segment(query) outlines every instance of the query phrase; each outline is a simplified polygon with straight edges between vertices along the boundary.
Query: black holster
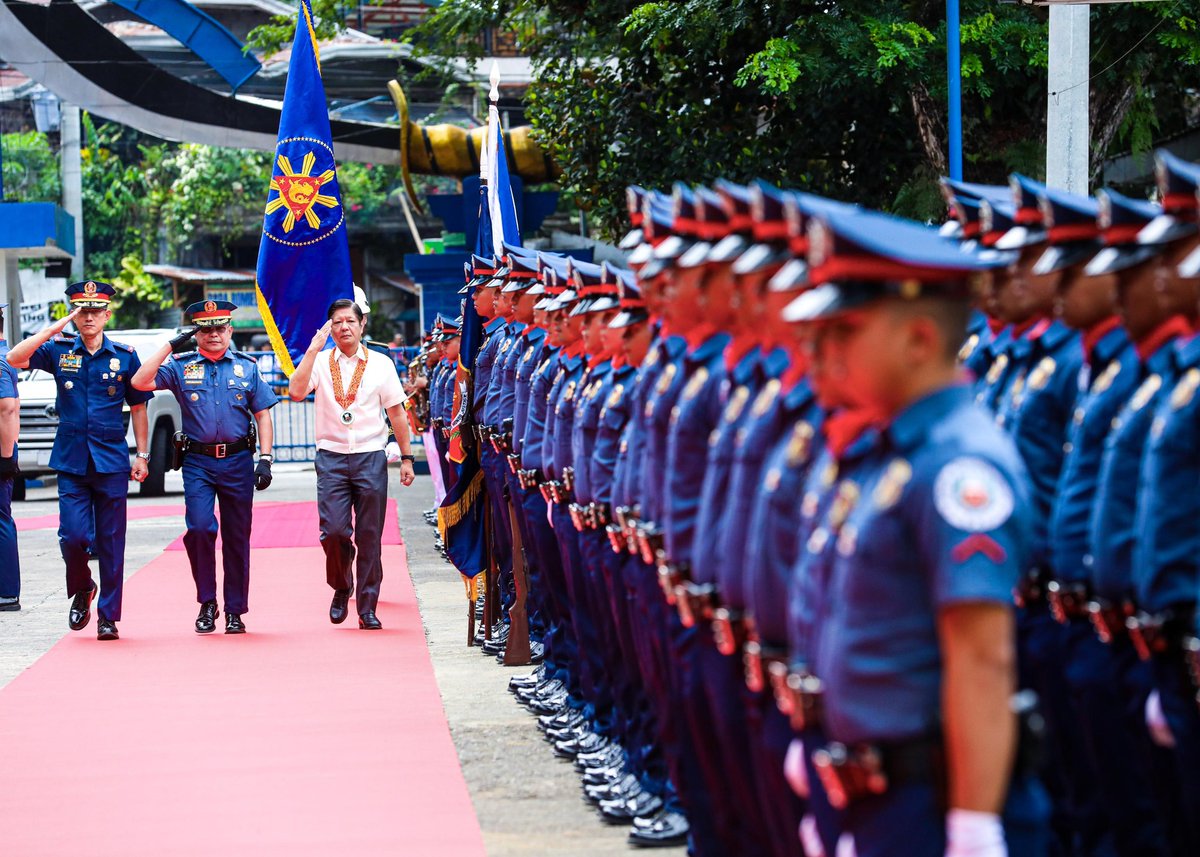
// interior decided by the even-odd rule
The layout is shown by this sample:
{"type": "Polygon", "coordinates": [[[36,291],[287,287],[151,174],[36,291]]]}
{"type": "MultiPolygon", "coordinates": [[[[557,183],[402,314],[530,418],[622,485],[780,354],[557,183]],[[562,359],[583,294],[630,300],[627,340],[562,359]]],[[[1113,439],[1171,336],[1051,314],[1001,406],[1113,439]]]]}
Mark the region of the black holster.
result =
{"type": "Polygon", "coordinates": [[[170,465],[170,470],[179,470],[183,464],[189,439],[183,432],[177,432],[173,435],[172,442],[172,453],[170,465]]]}

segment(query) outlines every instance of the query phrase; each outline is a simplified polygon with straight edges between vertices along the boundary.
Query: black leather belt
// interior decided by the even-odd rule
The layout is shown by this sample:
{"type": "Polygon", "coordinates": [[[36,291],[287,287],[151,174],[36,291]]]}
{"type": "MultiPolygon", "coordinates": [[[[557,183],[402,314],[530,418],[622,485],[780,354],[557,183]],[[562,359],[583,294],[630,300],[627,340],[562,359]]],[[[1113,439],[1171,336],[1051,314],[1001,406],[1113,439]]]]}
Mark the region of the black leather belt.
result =
{"type": "Polygon", "coordinates": [[[232,455],[252,448],[254,444],[252,437],[248,436],[233,442],[216,444],[205,444],[189,440],[185,451],[189,454],[196,453],[217,459],[222,459],[232,455]]]}
{"type": "Polygon", "coordinates": [[[886,793],[889,788],[911,782],[940,782],[944,777],[944,751],[940,739],[931,737],[882,745],[860,744],[849,746],[834,741],[812,753],[812,762],[831,805],[836,809],[843,809],[858,798],[886,793]]]}
{"type": "Polygon", "coordinates": [[[1073,620],[1085,620],[1089,618],[1089,603],[1091,599],[1090,587],[1084,582],[1075,582],[1054,579],[1049,581],[1046,587],[1046,595],[1053,618],[1061,624],[1068,624],[1073,620]]]}

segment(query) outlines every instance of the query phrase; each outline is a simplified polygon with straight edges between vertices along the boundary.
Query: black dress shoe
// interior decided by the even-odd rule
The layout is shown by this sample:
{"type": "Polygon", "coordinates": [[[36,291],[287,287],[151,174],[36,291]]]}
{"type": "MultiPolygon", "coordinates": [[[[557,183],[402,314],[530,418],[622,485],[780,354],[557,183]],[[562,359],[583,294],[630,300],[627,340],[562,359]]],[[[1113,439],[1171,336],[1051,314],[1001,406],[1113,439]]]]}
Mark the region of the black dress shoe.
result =
{"type": "Polygon", "coordinates": [[[686,817],[680,813],[660,811],[648,825],[635,824],[628,837],[628,844],[635,847],[649,848],[658,847],[671,847],[686,844],[690,829],[686,817]]]}
{"type": "Polygon", "coordinates": [[[627,799],[619,798],[612,801],[601,801],[600,806],[600,811],[606,823],[623,824],[631,823],[634,818],[658,812],[663,806],[661,798],[648,792],[643,791],[627,799]]]}
{"type": "Polygon", "coordinates": [[[588,769],[581,774],[581,780],[584,786],[595,785],[602,785],[618,781],[626,775],[627,771],[624,765],[614,765],[609,767],[588,769]]]}
{"type": "Polygon", "coordinates": [[[98,593],[98,588],[93,580],[90,590],[77,592],[73,598],[69,613],[69,626],[71,630],[80,630],[86,627],[91,617],[91,605],[98,593]]]}
{"type": "Polygon", "coordinates": [[[0,597],[0,612],[13,612],[20,611],[21,607],[19,600],[19,598],[14,596],[15,597],[0,597]]]}
{"type": "Polygon", "coordinates": [[[341,624],[347,618],[348,612],[347,607],[349,598],[352,590],[335,590],[332,600],[329,613],[330,621],[334,624],[341,624]]]}
{"type": "Polygon", "coordinates": [[[624,763],[624,751],[620,746],[613,744],[598,753],[581,754],[576,757],[574,764],[576,769],[582,773],[590,769],[610,767],[624,763]]]}
{"type": "Polygon", "coordinates": [[[359,628],[365,630],[381,630],[383,626],[380,621],[373,612],[367,612],[359,616],[359,628]]]}
{"type": "Polygon", "coordinates": [[[199,613],[195,622],[195,630],[197,634],[207,634],[212,633],[215,629],[215,622],[219,615],[218,606],[216,600],[210,600],[202,603],[199,613]]]}
{"type": "Polygon", "coordinates": [[[97,630],[97,638],[102,641],[109,640],[118,640],[119,636],[115,622],[107,619],[102,616],[98,619],[97,630]]]}
{"type": "Polygon", "coordinates": [[[225,634],[242,634],[246,633],[246,627],[240,615],[238,614],[226,613],[226,623],[225,634]]]}

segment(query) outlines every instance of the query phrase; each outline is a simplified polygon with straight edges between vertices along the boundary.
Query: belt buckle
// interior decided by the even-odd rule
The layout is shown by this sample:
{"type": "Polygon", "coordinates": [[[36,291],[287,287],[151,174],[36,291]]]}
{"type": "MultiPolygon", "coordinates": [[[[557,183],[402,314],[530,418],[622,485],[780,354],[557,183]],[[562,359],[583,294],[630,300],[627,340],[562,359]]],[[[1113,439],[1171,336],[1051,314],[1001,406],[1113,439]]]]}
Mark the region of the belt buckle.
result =
{"type": "Polygon", "coordinates": [[[1125,624],[1132,642],[1140,659],[1144,661],[1151,660],[1157,649],[1158,632],[1162,629],[1156,618],[1140,611],[1137,615],[1126,617],[1125,624]]]}
{"type": "Polygon", "coordinates": [[[792,697],[788,684],[789,671],[786,663],[782,661],[773,661],[768,664],[767,672],[777,708],[784,716],[790,719],[794,709],[792,697]]]}
{"type": "Polygon", "coordinates": [[[755,693],[763,692],[765,685],[761,654],[761,644],[756,640],[748,640],[743,647],[743,666],[745,683],[748,689],[755,693]]]}
{"type": "Polygon", "coordinates": [[[222,443],[214,445],[214,457],[218,459],[224,459],[227,455],[227,444],[222,443]]]}
{"type": "Polygon", "coordinates": [[[674,606],[676,603],[676,595],[674,581],[672,572],[668,563],[664,561],[657,564],[658,581],[664,597],[668,605],[674,606]]]}
{"type": "Polygon", "coordinates": [[[605,532],[611,548],[614,553],[619,554],[623,553],[626,547],[624,538],[620,528],[614,524],[610,524],[605,527],[605,532]]]}
{"type": "Polygon", "coordinates": [[[693,609],[692,601],[686,584],[678,584],[673,586],[674,602],[677,608],[679,618],[682,625],[686,628],[690,628],[694,627],[696,619],[693,609]]]}
{"type": "Polygon", "coordinates": [[[724,607],[719,607],[713,613],[711,628],[714,644],[719,653],[726,656],[732,656],[736,651],[736,640],[733,628],[733,617],[729,609],[724,607]]]}
{"type": "Polygon", "coordinates": [[[848,798],[839,769],[845,763],[846,751],[844,745],[832,743],[813,752],[811,759],[816,774],[821,783],[830,804],[834,809],[843,810],[848,806],[848,798]]]}

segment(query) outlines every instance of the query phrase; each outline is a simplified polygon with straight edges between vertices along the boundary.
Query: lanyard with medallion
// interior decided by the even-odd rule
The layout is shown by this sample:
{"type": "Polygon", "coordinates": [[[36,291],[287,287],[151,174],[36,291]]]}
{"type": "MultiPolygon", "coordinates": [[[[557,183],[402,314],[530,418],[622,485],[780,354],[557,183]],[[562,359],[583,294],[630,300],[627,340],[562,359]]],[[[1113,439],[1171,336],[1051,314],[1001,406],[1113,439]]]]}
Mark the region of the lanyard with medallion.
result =
{"type": "Polygon", "coordinates": [[[334,397],[338,404],[343,410],[340,416],[341,423],[348,426],[354,422],[354,416],[349,408],[354,401],[362,379],[367,363],[364,359],[358,358],[349,391],[343,394],[342,378],[339,364],[336,358],[339,349],[335,348],[330,350],[330,371],[332,379],[334,397]]]}

